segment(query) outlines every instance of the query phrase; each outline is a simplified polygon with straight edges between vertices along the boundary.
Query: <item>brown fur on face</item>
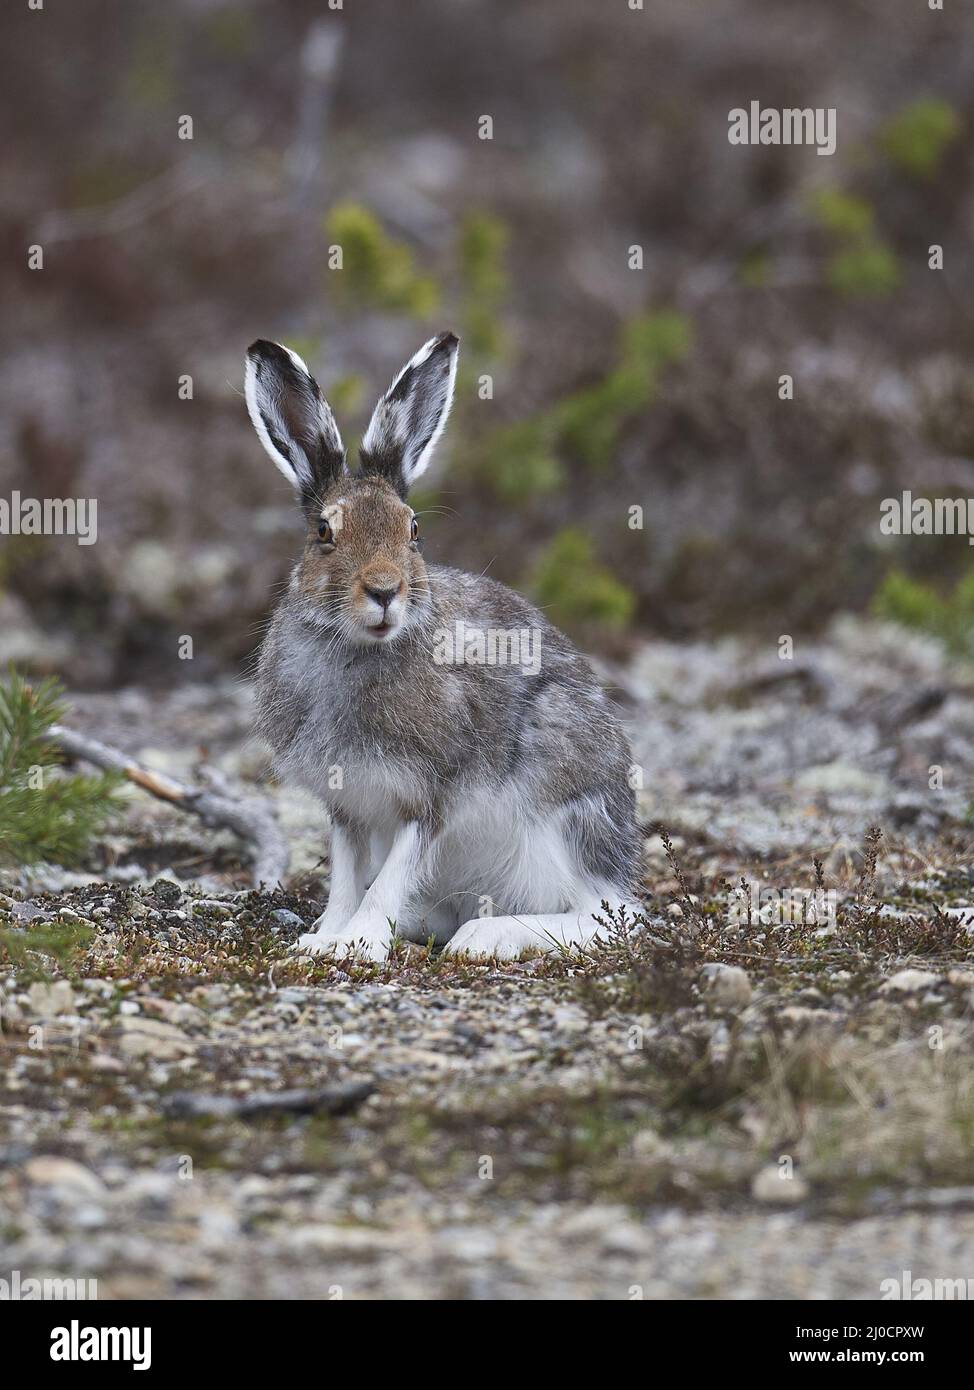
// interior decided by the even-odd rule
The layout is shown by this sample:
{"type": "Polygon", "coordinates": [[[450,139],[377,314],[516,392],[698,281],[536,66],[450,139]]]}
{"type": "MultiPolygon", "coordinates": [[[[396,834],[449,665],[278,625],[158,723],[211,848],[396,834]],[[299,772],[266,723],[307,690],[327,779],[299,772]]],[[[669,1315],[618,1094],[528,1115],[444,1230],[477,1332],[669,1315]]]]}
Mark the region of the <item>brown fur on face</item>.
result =
{"type": "Polygon", "coordinates": [[[319,510],[309,509],[309,532],[298,570],[298,588],[307,600],[320,605],[332,625],[341,625],[352,639],[372,643],[394,638],[429,602],[429,585],[426,567],[411,531],[414,512],[389,484],[380,479],[345,477],[325,493],[319,510]],[[320,522],[329,522],[334,541],[324,542],[319,538],[320,522]]]}

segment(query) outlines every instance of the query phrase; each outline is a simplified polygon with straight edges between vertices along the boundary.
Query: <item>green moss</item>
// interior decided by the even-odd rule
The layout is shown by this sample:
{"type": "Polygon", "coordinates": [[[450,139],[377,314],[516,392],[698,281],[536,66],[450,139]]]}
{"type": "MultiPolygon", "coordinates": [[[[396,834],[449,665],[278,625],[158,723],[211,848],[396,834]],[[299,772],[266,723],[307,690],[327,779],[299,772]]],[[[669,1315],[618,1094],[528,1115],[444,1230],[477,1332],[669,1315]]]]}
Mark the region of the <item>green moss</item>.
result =
{"type": "Polygon", "coordinates": [[[570,627],[594,623],[613,629],[625,628],[631,618],[636,605],[635,595],[597,561],[591,536],[575,528],[565,528],[555,537],[542,556],[530,586],[539,604],[546,609],[553,622],[570,627]]]}
{"type": "Polygon", "coordinates": [[[342,248],[342,270],[331,272],[341,291],[356,302],[422,319],[436,312],[440,301],[440,291],[436,279],[417,270],[413,253],[408,246],[388,235],[372,212],[361,204],[349,201],[334,206],[325,223],[329,243],[342,248]]]}
{"type": "Polygon", "coordinates": [[[885,127],[882,137],[882,145],[889,159],[912,177],[929,180],[938,171],[948,147],[959,135],[962,123],[959,115],[949,103],[937,98],[924,98],[914,102],[905,108],[885,127]]]}

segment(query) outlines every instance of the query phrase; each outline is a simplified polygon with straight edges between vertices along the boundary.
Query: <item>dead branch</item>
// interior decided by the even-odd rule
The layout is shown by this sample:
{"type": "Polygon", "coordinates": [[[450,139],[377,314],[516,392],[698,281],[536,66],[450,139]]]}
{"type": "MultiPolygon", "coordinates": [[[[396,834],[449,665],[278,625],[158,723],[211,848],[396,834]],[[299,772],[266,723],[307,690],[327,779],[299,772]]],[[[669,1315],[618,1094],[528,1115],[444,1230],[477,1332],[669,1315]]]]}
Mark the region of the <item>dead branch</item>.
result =
{"type": "Polygon", "coordinates": [[[171,778],[146,768],[121,751],[56,723],[49,729],[49,737],[70,757],[83,760],[104,770],[119,772],[128,780],[153,795],[199,817],[205,824],[229,828],[254,846],[252,878],[256,884],[276,885],[287,873],[289,858],[287,842],[274,813],[267,803],[259,800],[234,797],[223,787],[219,789],[187,787],[171,778]]]}
{"type": "Polygon", "coordinates": [[[43,244],[93,237],[122,235],[152,218],[175,202],[190,196],[203,188],[213,173],[200,159],[171,167],[131,192],[110,203],[85,208],[50,211],[43,216],[38,228],[38,241],[43,244]]]}

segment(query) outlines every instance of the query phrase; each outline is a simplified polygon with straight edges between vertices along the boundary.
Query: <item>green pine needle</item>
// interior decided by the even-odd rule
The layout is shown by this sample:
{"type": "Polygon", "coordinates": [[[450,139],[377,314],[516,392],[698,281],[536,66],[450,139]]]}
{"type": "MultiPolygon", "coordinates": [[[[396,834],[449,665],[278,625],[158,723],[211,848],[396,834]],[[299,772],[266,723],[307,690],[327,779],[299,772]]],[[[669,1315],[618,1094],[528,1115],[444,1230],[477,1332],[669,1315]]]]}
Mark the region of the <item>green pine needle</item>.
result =
{"type": "Polygon", "coordinates": [[[0,683],[0,861],[25,865],[47,860],[68,865],[81,861],[93,838],[120,804],[117,791],[121,779],[112,773],[93,776],[67,775],[60,771],[61,752],[48,736],[49,727],[63,718],[66,709],[60,684],[51,677],[32,687],[12,667],[5,681],[0,683]]]}

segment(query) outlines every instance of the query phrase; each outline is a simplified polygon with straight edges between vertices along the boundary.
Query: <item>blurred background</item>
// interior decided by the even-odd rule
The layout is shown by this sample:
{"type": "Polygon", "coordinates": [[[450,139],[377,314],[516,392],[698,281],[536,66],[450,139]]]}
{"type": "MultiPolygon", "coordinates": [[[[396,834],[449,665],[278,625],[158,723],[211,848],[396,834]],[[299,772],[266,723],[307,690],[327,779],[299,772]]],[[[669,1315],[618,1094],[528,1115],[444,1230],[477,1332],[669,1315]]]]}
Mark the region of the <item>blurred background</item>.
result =
{"type": "Polygon", "coordinates": [[[13,496],[96,500],[98,537],[0,535],[0,1270],[98,1277],[101,1298],[380,1297],[865,1298],[970,1271],[974,1201],[974,551],[963,536],[881,535],[883,498],[974,498],[973,24],[961,0],[630,0],[43,0],[7,1],[1,12],[0,521],[13,496]],[[326,906],[330,865],[324,806],[274,775],[268,746],[254,734],[248,662],[304,534],[304,520],[250,427],[242,392],[244,350],[258,336],[287,342],[305,358],[331,401],[352,451],[396,370],[433,333],[450,328],[462,336],[457,403],[434,464],[416,493],[429,559],[489,573],[531,595],[591,653],[625,720],[642,841],[646,932],[614,933],[604,951],[481,965],[400,946],[387,963],[301,959],[291,948],[326,906]],[[730,145],[728,115],[749,106],[836,109],[838,148],[730,145]],[[93,775],[136,759],[126,782],[93,775]]]}
{"type": "Polygon", "coordinates": [[[286,341],[307,358],[353,446],[397,366],[432,332],[450,327],[463,337],[458,408],[421,498],[428,558],[490,573],[529,592],[589,646],[619,655],[639,638],[816,632],[837,610],[879,611],[965,645],[974,613],[970,549],[958,537],[902,539],[879,535],[879,500],[901,493],[974,496],[971,118],[974,107],[974,41],[962,4],[932,12],[922,0],[679,0],[528,0],[514,7],[491,0],[346,0],[172,0],[167,4],[48,0],[41,11],[5,6],[1,47],[4,330],[0,366],[0,496],[97,498],[98,544],[85,547],[55,536],[0,539],[0,660],[61,674],[77,690],[192,680],[241,670],[302,536],[292,498],[251,432],[241,394],[243,350],[258,335],[286,341]],[[750,104],[837,108],[837,150],[728,144],[728,111],[750,104]],[[194,635],[195,660],[177,659],[179,635],[194,635]],[[43,246],[43,270],[27,269],[30,245],[43,246]],[[944,269],[928,268],[929,246],[943,246],[944,269]],[[781,375],[793,376],[794,400],[778,399],[781,375]]]}

